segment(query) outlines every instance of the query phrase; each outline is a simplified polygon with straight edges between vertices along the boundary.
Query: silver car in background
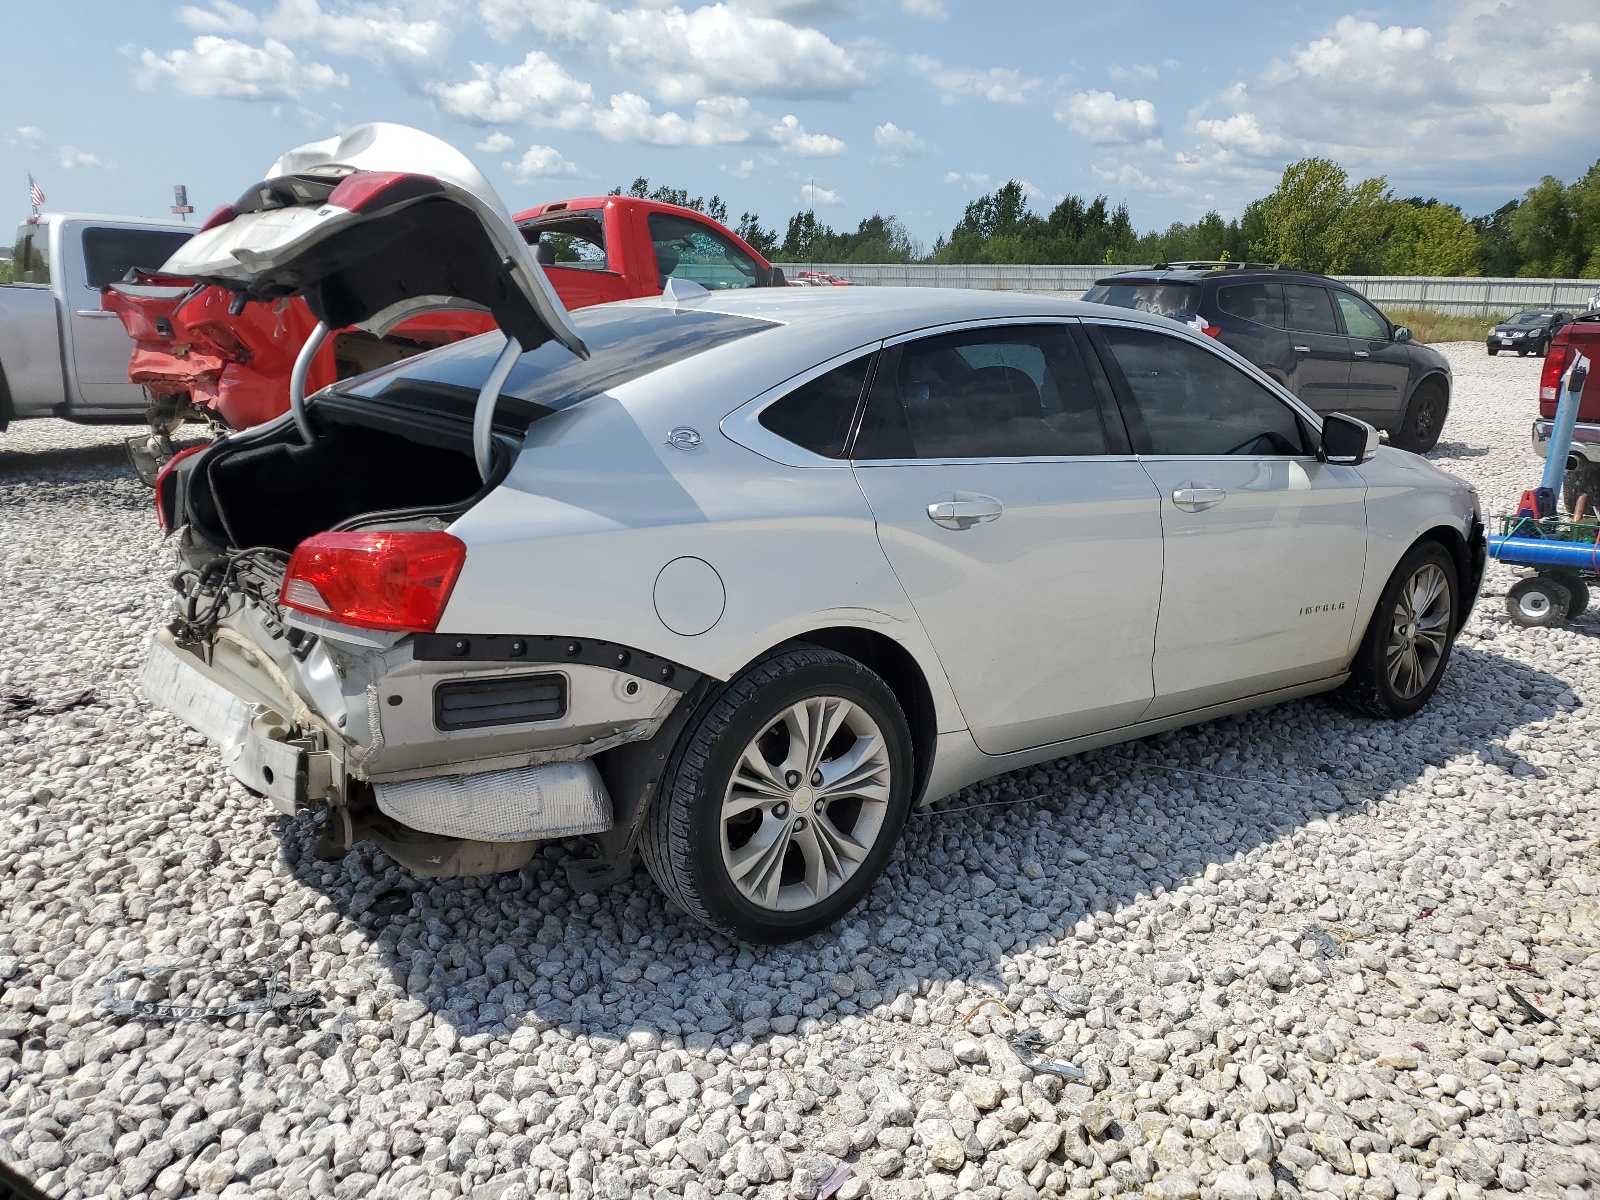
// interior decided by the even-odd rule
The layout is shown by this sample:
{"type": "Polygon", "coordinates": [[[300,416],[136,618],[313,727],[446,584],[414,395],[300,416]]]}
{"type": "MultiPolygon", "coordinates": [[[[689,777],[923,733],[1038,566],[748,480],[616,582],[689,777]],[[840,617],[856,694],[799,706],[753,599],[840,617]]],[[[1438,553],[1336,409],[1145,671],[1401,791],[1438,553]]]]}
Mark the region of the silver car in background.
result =
{"type": "MultiPolygon", "coordinates": [[[[254,296],[305,294],[314,312],[350,325],[458,297],[495,312],[503,329],[329,388],[280,421],[234,436],[178,463],[157,493],[180,557],[180,610],[151,648],[146,693],[213,737],[238,778],[285,810],[326,809],[322,852],[334,858],[365,837],[414,870],[435,876],[516,869],[543,839],[590,835],[597,851],[568,868],[580,888],[624,877],[637,851],[662,890],[706,925],[752,942],[790,941],[824,928],[857,904],[884,868],[909,810],[994,773],[1270,703],[1333,690],[1359,711],[1408,716],[1433,695],[1483,574],[1483,531],[1472,489],[1346,416],[1319,416],[1223,346],[1164,318],[1026,295],[921,289],[672,290],[662,298],[552,314],[537,266],[494,226],[486,182],[448,146],[420,162],[415,135],[386,160],[384,126],[352,150],[335,141],[296,151],[285,174],[354,186],[309,186],[299,214],[290,183],[263,181],[278,215],[232,230],[213,277],[254,296]],[[448,255],[429,238],[450,228],[448,255]]],[[[205,234],[170,268],[205,278],[205,234]]]]}

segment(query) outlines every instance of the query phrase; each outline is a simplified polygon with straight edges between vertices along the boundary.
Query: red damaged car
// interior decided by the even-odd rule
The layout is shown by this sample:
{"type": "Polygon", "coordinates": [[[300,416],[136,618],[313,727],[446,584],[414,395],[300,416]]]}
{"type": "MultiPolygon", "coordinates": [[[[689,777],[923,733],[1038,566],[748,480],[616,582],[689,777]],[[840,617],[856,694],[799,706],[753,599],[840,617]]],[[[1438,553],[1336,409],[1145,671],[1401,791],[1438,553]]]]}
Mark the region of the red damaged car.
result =
{"type": "MultiPolygon", "coordinates": [[[[152,435],[146,444],[129,443],[136,470],[149,483],[172,452],[170,436],[185,420],[202,419],[222,429],[244,429],[286,413],[296,361],[318,323],[302,298],[247,302],[225,289],[159,273],[136,272],[134,279],[106,286],[101,305],[117,314],[136,345],[130,364],[130,380],[145,387],[150,397],[152,435]]],[[[561,302],[570,310],[608,302],[660,294],[669,279],[680,279],[712,290],[786,285],[784,274],[729,229],[693,209],[635,197],[611,195],[551,202],[516,215],[515,222],[561,302]]],[[[495,324],[486,313],[425,309],[384,330],[354,327],[335,330],[313,351],[303,383],[306,393],[434,347],[491,330],[495,324]]],[[[296,187],[294,175],[286,169],[212,216],[203,228],[209,229],[263,203],[262,189],[296,187]]]]}

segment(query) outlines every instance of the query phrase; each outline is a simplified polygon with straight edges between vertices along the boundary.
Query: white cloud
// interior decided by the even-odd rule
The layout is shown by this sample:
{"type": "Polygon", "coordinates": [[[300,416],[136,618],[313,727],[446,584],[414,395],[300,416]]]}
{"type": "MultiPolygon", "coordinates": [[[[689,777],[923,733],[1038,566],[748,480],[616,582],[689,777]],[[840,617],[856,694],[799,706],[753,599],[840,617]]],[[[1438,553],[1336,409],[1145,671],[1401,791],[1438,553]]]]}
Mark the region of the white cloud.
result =
{"type": "Polygon", "coordinates": [[[1159,71],[1155,66],[1147,64],[1135,64],[1127,67],[1119,66],[1112,67],[1108,73],[1112,79],[1120,81],[1140,81],[1153,82],[1159,79],[1159,71]]]}
{"type": "Polygon", "coordinates": [[[16,130],[24,145],[30,148],[36,148],[42,144],[44,140],[43,131],[37,127],[31,126],[19,126],[16,130]]]}
{"type": "Polygon", "coordinates": [[[515,142],[513,138],[501,131],[494,131],[475,144],[475,149],[489,154],[498,154],[510,149],[514,146],[515,142]]]}
{"type": "Polygon", "coordinates": [[[962,172],[951,170],[944,175],[944,182],[948,184],[962,184],[974,188],[986,188],[990,182],[990,177],[987,173],[975,172],[962,172]]]}
{"type": "Polygon", "coordinates": [[[515,165],[514,170],[517,179],[524,182],[539,178],[576,175],[577,171],[575,164],[565,158],[560,152],[549,146],[536,144],[530,146],[515,165]]]}
{"type": "Polygon", "coordinates": [[[273,8],[261,15],[228,0],[212,0],[210,7],[183,6],[176,11],[179,20],[199,33],[270,37],[285,41],[309,41],[330,54],[357,56],[376,61],[395,61],[417,64],[439,61],[453,41],[450,26],[435,18],[413,19],[397,7],[365,2],[349,3],[332,0],[327,11],[318,0],[278,0],[273,8]]]}
{"type": "Polygon", "coordinates": [[[1332,157],[1354,172],[1390,172],[1429,179],[1433,188],[1453,177],[1466,186],[1493,184],[1499,178],[1519,183],[1549,165],[1548,148],[1593,139],[1593,114],[1600,106],[1600,20],[1591,6],[1549,8],[1523,0],[1459,0],[1441,9],[1442,19],[1435,27],[1388,25],[1346,14],[1326,32],[1268,65],[1253,82],[1236,84],[1212,103],[1228,115],[1197,114],[1192,129],[1223,159],[1280,168],[1284,159],[1315,153],[1332,157]]]}
{"type": "Polygon", "coordinates": [[[1110,165],[1094,164],[1091,169],[1093,176],[1098,180],[1117,190],[1164,194],[1185,194],[1190,190],[1179,181],[1162,175],[1153,175],[1129,163],[1110,165]]]}
{"type": "Polygon", "coordinates": [[[231,38],[203,35],[194,38],[190,49],[174,49],[161,56],[149,49],[143,50],[133,77],[138,87],[200,97],[263,101],[296,99],[302,92],[349,86],[349,78],[325,63],[303,61],[284,43],[268,37],[259,48],[231,38]]]}
{"type": "Polygon", "coordinates": [[[886,122],[874,128],[874,140],[879,149],[894,157],[904,154],[921,153],[928,148],[921,138],[912,131],[899,128],[892,122],[886,122]]]}
{"type": "MultiPolygon", "coordinates": [[[[481,12],[491,35],[507,41],[531,34],[598,55],[602,50],[611,67],[622,76],[636,79],[656,97],[670,103],[684,103],[719,94],[812,98],[845,98],[868,81],[854,55],[818,30],[739,5],[718,2],[687,10],[676,5],[648,4],[616,10],[598,0],[482,0],[481,12]]],[[[806,11],[808,6],[768,6],[769,11],[806,11]]]]}
{"type": "Polygon", "coordinates": [[[1155,105],[1147,100],[1121,98],[1110,92],[1089,90],[1067,96],[1055,117],[1095,144],[1110,145],[1153,140],[1160,136],[1161,128],[1155,105]]]}
{"type": "Polygon", "coordinates": [[[803,157],[838,155],[848,150],[845,142],[828,134],[810,133],[792,113],[776,119],[758,111],[743,97],[716,96],[698,100],[686,116],[676,111],[657,112],[647,98],[631,91],[615,93],[604,106],[596,102],[592,86],[577,79],[542,51],[534,50],[519,64],[498,69],[486,64],[473,64],[474,78],[457,84],[434,82],[424,85],[443,111],[462,120],[482,124],[524,122],[541,127],[594,132],[614,142],[632,142],[667,146],[754,143],[773,145],[803,157]]]}
{"type": "Polygon", "coordinates": [[[946,0],[901,0],[901,10],[906,13],[925,17],[937,20],[945,20],[948,16],[946,5],[946,0]]]}
{"type": "Polygon", "coordinates": [[[109,170],[115,168],[115,163],[103,160],[97,155],[82,151],[70,144],[64,144],[57,149],[57,160],[61,168],[69,170],[82,166],[109,170]]]}
{"type": "Polygon", "coordinates": [[[932,83],[940,92],[943,103],[952,103],[964,96],[973,96],[997,103],[1023,104],[1040,85],[1040,80],[1024,77],[1015,69],[997,67],[985,69],[948,67],[938,59],[922,55],[910,55],[906,61],[911,71],[932,83]]]}
{"type": "Polygon", "coordinates": [[[825,206],[835,206],[843,203],[843,199],[837,191],[808,183],[800,188],[800,202],[808,207],[825,206]]]}
{"type": "Polygon", "coordinates": [[[475,63],[472,67],[475,78],[458,84],[431,82],[424,86],[446,113],[470,122],[494,124],[532,120],[545,123],[582,125],[580,117],[593,97],[593,88],[574,77],[542,51],[533,50],[520,63],[497,69],[491,65],[475,63]]]}

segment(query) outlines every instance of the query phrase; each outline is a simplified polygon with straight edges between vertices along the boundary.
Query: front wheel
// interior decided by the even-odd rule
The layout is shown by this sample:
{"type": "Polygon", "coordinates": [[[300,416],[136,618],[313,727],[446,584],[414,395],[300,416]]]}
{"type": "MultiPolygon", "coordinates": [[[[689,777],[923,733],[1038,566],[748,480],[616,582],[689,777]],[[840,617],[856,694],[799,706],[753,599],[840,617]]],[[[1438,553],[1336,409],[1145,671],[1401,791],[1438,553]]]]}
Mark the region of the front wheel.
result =
{"type": "Polygon", "coordinates": [[[1499,351],[1497,347],[1491,346],[1487,348],[1487,354],[1492,357],[1498,355],[1499,351]]]}
{"type": "Polygon", "coordinates": [[[642,843],[644,863],[660,889],[703,924],[737,939],[769,945],[798,940],[831,925],[858,903],[888,864],[910,805],[913,772],[910,730],[895,696],[877,675],[852,658],[819,647],[796,646],[763,659],[714,694],[690,724],[650,814],[642,843]]]}
{"type": "Polygon", "coordinates": [[[1404,413],[1398,433],[1391,436],[1391,443],[1399,448],[1424,455],[1435,446],[1439,439],[1448,411],[1448,397],[1444,388],[1437,380],[1429,379],[1419,384],[1413,393],[1404,413]]]}
{"type": "Polygon", "coordinates": [[[1456,633],[1458,597],[1454,561],[1439,543],[1429,540],[1417,543],[1396,568],[1384,590],[1351,667],[1350,677],[1340,690],[1339,697],[1349,708],[1373,716],[1394,719],[1410,716],[1426,705],[1441,681],[1456,633]]]}

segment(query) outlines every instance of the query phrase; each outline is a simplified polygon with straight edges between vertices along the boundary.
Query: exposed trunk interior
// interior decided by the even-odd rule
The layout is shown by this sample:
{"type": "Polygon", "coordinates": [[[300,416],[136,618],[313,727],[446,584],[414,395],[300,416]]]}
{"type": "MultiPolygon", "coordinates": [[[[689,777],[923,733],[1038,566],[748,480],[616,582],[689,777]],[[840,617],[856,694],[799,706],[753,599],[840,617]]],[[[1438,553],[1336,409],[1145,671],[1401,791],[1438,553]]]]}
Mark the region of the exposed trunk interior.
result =
{"type": "Polygon", "coordinates": [[[421,510],[438,510],[446,519],[468,506],[486,487],[476,469],[470,442],[470,426],[431,414],[405,415],[324,401],[310,410],[317,438],[308,446],[288,421],[237,446],[207,456],[203,469],[190,474],[185,505],[189,521],[211,541],[233,548],[273,547],[287,552],[310,536],[368,516],[426,516],[421,510]]]}

